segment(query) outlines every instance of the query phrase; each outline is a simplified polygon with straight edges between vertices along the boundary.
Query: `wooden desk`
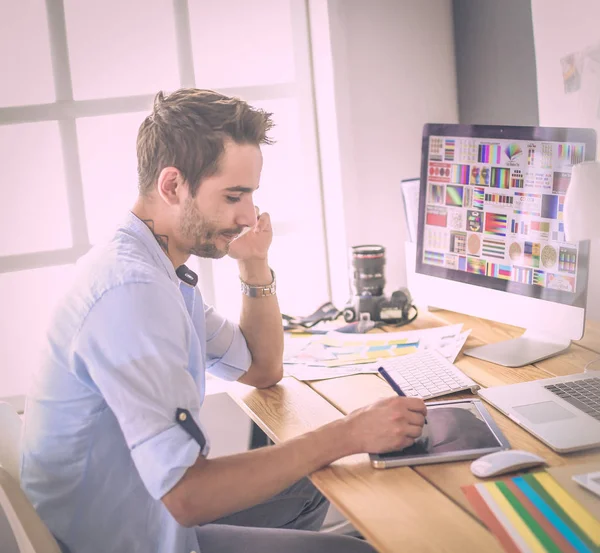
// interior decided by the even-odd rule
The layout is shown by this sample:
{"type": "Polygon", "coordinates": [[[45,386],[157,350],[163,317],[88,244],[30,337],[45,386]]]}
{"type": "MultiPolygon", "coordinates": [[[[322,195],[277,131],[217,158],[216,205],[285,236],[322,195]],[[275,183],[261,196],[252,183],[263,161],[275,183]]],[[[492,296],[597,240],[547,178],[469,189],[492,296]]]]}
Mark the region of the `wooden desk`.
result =
{"type": "MultiPolygon", "coordinates": [[[[470,461],[379,470],[371,468],[366,454],[344,458],[311,475],[312,481],[370,542],[381,553],[412,552],[502,552],[501,548],[491,533],[481,524],[459,487],[478,481],[469,470],[470,461]]],[[[287,376],[279,385],[266,390],[256,390],[237,383],[230,390],[230,394],[275,443],[279,443],[341,417],[353,410],[393,394],[388,385],[376,375],[356,375],[348,377],[304,383],[287,376]]],[[[589,323],[584,340],[571,346],[565,354],[531,365],[515,369],[503,367],[461,355],[455,364],[483,387],[519,382],[581,372],[585,364],[600,355],[600,323],[589,323]]],[[[405,329],[423,328],[463,322],[465,329],[472,329],[466,348],[519,336],[522,329],[444,311],[431,313],[422,313],[415,322],[405,329]]],[[[492,407],[485,404],[515,449],[522,449],[538,453],[553,466],[596,461],[600,464],[600,448],[585,452],[561,455],[554,452],[492,407]]],[[[453,399],[471,394],[455,394],[446,398],[453,399]]]]}

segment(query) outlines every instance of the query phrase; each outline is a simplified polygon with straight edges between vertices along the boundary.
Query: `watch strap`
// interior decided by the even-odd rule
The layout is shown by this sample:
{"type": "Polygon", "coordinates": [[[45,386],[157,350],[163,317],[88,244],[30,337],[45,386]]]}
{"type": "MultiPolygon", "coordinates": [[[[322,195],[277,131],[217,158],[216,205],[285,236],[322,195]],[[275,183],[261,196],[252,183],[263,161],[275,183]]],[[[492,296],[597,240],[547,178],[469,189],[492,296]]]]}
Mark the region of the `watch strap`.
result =
{"type": "Polygon", "coordinates": [[[240,278],[241,290],[243,294],[249,297],[255,298],[272,296],[276,295],[276,280],[274,271],[270,269],[272,277],[272,282],[267,285],[252,285],[245,282],[240,278]]]}

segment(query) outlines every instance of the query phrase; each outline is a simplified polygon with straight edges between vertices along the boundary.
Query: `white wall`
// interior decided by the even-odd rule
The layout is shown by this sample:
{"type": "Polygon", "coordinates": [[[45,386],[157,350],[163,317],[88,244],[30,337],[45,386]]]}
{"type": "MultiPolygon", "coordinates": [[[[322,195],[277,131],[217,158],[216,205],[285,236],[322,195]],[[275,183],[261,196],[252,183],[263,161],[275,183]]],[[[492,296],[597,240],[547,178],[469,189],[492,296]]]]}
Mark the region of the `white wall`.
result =
{"type": "Polygon", "coordinates": [[[538,125],[537,83],[536,78],[531,3],[523,0],[453,0],[453,11],[459,115],[462,124],[538,125]],[[518,101],[515,101],[515,83],[518,83],[518,101]]]}
{"type": "MultiPolygon", "coordinates": [[[[565,95],[560,60],[567,55],[600,43],[600,0],[571,0],[568,4],[561,0],[532,0],[533,24],[536,56],[540,125],[545,126],[594,127],[600,137],[600,65],[595,75],[589,61],[584,69],[581,91],[565,95]]],[[[598,320],[600,316],[600,239],[592,242],[591,267],[588,294],[588,317],[598,320]]]]}
{"type": "Polygon", "coordinates": [[[399,183],[401,179],[418,176],[420,172],[422,126],[427,122],[457,122],[457,101],[451,0],[329,0],[329,15],[340,150],[346,237],[347,246],[368,243],[383,244],[387,250],[386,274],[389,292],[406,282],[404,256],[405,227],[399,183]]]}

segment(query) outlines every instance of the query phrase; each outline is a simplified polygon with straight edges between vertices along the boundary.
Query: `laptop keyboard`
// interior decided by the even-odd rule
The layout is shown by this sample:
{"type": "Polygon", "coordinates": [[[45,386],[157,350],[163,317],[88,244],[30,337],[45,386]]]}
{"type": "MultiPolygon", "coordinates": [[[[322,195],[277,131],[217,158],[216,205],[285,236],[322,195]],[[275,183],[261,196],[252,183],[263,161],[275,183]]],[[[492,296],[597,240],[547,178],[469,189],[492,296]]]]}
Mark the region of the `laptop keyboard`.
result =
{"type": "Polygon", "coordinates": [[[600,421],[600,378],[596,377],[589,378],[545,386],[545,388],[585,413],[600,421]]]}

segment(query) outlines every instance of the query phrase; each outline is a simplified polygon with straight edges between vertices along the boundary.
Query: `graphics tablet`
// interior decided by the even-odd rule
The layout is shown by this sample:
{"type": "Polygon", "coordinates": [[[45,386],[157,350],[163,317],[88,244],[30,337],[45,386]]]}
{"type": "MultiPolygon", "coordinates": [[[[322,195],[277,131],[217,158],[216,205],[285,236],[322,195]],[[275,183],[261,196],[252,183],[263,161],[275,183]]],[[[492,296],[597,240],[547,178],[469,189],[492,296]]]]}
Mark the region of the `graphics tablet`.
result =
{"type": "Polygon", "coordinates": [[[476,399],[466,399],[431,403],[427,403],[427,431],[411,446],[403,450],[377,454],[370,454],[371,464],[376,468],[387,468],[401,466],[429,464],[477,458],[486,454],[510,448],[510,444],[494,421],[482,402],[476,399]]]}

